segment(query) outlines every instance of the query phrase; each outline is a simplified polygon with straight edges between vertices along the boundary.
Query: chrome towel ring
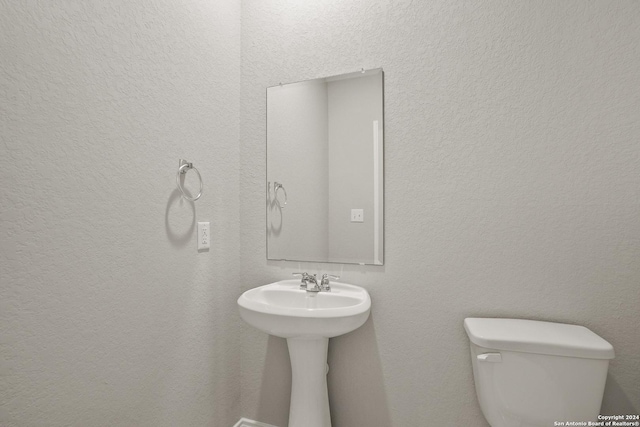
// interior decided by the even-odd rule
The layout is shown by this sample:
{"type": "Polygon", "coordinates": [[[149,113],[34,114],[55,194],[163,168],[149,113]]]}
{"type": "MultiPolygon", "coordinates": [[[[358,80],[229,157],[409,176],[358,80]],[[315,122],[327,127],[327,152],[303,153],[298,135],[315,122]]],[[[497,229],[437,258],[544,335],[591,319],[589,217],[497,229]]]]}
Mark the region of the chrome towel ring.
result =
{"type": "Polygon", "coordinates": [[[280,209],[284,209],[287,203],[287,199],[288,199],[286,191],[284,187],[281,183],[275,182],[274,183],[274,190],[275,200],[280,208],[280,209]],[[283,191],[285,199],[283,205],[280,201],[278,197],[278,190],[280,190],[281,189],[283,191]]]}
{"type": "Polygon", "coordinates": [[[194,202],[200,198],[202,194],[203,188],[203,182],[200,174],[198,170],[193,165],[193,164],[185,160],[179,159],[179,168],[176,177],[176,181],[178,189],[182,192],[183,197],[188,200],[194,202]],[[182,175],[186,174],[188,170],[194,170],[198,176],[200,184],[199,193],[194,197],[190,197],[185,191],[183,185],[181,181],[182,175]]]}

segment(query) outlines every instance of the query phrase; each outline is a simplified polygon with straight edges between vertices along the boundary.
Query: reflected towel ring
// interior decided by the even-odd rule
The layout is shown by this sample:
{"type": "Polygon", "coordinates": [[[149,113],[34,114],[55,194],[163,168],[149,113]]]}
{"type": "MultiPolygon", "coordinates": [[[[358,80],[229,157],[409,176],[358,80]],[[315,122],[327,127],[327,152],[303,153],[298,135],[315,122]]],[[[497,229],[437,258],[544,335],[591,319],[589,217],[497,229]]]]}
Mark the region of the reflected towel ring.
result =
{"type": "Polygon", "coordinates": [[[188,200],[194,202],[200,198],[202,194],[203,188],[203,182],[200,174],[198,170],[190,163],[185,160],[179,159],[179,168],[176,176],[176,180],[177,186],[182,193],[183,197],[188,200]],[[198,176],[200,185],[199,193],[194,197],[190,197],[185,191],[181,182],[181,175],[185,175],[188,170],[194,170],[198,176]]]}
{"type": "Polygon", "coordinates": [[[277,182],[274,182],[274,190],[275,200],[280,208],[280,209],[284,209],[285,205],[286,207],[288,197],[287,196],[286,190],[282,184],[277,182]],[[285,196],[284,205],[281,203],[278,197],[278,190],[280,190],[281,188],[284,193],[284,198],[285,196]]]}

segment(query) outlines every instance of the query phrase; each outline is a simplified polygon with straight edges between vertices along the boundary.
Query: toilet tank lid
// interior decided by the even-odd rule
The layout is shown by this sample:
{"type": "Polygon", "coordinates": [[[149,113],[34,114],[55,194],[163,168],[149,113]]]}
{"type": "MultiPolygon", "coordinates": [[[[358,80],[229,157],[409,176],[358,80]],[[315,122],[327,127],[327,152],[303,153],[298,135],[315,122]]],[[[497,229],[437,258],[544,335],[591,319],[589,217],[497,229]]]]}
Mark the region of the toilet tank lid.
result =
{"type": "Polygon", "coordinates": [[[471,342],[479,346],[492,349],[573,357],[597,359],[611,359],[615,357],[614,350],[611,344],[584,326],[520,319],[488,318],[465,318],[464,326],[471,342]]]}

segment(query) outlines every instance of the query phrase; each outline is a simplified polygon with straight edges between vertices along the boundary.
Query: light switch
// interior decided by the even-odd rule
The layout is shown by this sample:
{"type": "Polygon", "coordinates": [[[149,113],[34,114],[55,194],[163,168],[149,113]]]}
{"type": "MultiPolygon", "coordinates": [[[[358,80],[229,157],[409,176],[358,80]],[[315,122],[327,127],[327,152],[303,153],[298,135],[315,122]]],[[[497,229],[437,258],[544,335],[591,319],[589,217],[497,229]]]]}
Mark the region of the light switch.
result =
{"type": "Polygon", "coordinates": [[[198,239],[197,246],[198,250],[210,249],[210,222],[198,222],[197,229],[197,241],[198,239]]]}
{"type": "Polygon", "coordinates": [[[361,223],[364,222],[363,215],[363,209],[351,209],[351,222],[357,222],[361,223]]]}

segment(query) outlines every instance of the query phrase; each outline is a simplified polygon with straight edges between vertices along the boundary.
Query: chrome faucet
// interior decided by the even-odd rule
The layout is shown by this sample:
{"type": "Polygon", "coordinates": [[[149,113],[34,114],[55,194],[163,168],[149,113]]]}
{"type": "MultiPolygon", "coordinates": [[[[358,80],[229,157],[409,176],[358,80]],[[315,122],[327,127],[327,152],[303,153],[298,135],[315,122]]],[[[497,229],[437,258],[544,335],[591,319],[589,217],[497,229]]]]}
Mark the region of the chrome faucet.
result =
{"type": "Polygon", "coordinates": [[[300,289],[309,292],[328,292],[331,290],[330,285],[330,279],[335,280],[339,279],[339,276],[337,276],[326,274],[323,275],[319,284],[318,282],[316,274],[310,275],[305,272],[300,273],[293,273],[294,276],[301,276],[300,289]],[[312,285],[310,288],[310,283],[312,285]]]}
{"type": "Polygon", "coordinates": [[[301,276],[301,280],[300,287],[301,290],[305,290],[309,292],[318,292],[321,290],[319,284],[318,286],[317,278],[315,274],[311,275],[305,272],[300,273],[293,273],[294,276],[301,276]],[[313,287],[308,286],[313,283],[313,287]]]}
{"type": "Polygon", "coordinates": [[[326,291],[328,291],[327,292],[331,290],[330,285],[330,279],[333,280],[337,280],[341,277],[337,276],[328,274],[323,274],[320,285],[321,290],[326,291]]]}

